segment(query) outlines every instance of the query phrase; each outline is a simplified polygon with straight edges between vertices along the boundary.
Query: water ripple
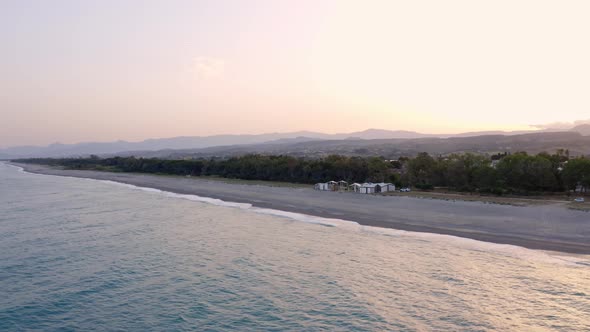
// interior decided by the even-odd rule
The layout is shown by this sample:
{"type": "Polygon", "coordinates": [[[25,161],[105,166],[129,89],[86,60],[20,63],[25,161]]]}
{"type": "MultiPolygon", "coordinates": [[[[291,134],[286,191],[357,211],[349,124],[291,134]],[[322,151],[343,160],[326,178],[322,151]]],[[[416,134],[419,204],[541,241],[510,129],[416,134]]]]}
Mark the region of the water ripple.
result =
{"type": "Polygon", "coordinates": [[[158,331],[162,330],[197,331],[525,331],[590,331],[590,265],[587,257],[557,256],[509,246],[500,246],[433,235],[416,235],[393,230],[379,230],[326,220],[313,224],[303,217],[222,204],[164,194],[156,191],[144,192],[128,187],[93,181],[28,175],[0,165],[0,288],[0,331],[42,330],[47,331],[158,331]]]}

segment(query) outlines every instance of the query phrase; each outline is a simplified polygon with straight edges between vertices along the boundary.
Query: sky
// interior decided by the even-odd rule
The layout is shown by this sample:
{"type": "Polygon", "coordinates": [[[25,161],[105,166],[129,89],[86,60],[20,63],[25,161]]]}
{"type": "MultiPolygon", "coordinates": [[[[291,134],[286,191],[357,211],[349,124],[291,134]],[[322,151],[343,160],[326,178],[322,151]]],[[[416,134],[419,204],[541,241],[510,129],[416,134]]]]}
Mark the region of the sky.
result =
{"type": "Polygon", "coordinates": [[[590,42],[590,1],[501,0],[489,1],[301,0],[127,1],[0,0],[0,147],[18,145],[123,140],[232,133],[245,134],[307,130],[335,133],[375,128],[440,133],[452,133],[482,130],[520,130],[547,123],[567,123],[590,118],[590,42]]]}

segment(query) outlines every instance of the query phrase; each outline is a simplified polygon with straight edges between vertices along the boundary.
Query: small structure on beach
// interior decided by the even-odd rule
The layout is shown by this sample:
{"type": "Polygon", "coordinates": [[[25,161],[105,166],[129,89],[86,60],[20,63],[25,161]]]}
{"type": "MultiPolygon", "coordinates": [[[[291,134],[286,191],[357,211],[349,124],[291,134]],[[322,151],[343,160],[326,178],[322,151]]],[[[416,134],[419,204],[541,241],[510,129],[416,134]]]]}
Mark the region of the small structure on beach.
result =
{"type": "Polygon", "coordinates": [[[349,189],[348,182],[342,180],[338,182],[338,191],[348,191],[349,189]]]}
{"type": "Polygon", "coordinates": [[[327,182],[330,192],[331,191],[337,191],[338,189],[338,182],[334,181],[331,181],[327,182]]]}
{"type": "Polygon", "coordinates": [[[358,187],[358,191],[356,190],[354,191],[363,194],[371,194],[395,191],[395,185],[390,183],[372,183],[368,182],[370,183],[364,183],[358,187]]]}
{"type": "Polygon", "coordinates": [[[364,194],[372,194],[376,193],[376,186],[378,185],[371,183],[363,183],[360,188],[359,193],[364,194]]]}
{"type": "Polygon", "coordinates": [[[361,183],[354,183],[348,186],[348,182],[342,180],[337,182],[335,181],[331,181],[324,183],[319,183],[315,184],[314,189],[321,191],[351,191],[356,193],[367,194],[371,194],[395,191],[396,188],[394,184],[388,183],[374,183],[368,182],[360,184],[361,183]]]}
{"type": "Polygon", "coordinates": [[[316,190],[323,191],[338,191],[340,188],[339,182],[333,181],[328,181],[330,182],[322,183],[317,183],[314,185],[314,189],[316,190]]]}
{"type": "Polygon", "coordinates": [[[354,183],[350,185],[349,190],[356,193],[360,193],[360,189],[362,186],[363,185],[358,183],[354,183]]]}
{"type": "Polygon", "coordinates": [[[314,185],[314,189],[316,190],[323,191],[330,191],[328,183],[317,183],[314,185]]]}
{"type": "Polygon", "coordinates": [[[384,182],[376,184],[380,186],[380,191],[383,192],[389,192],[394,191],[396,190],[396,186],[394,184],[390,183],[382,183],[384,182]]]}
{"type": "Polygon", "coordinates": [[[317,183],[313,186],[315,190],[324,191],[348,191],[349,189],[348,182],[347,182],[343,180],[337,182],[335,181],[331,181],[324,183],[317,183]]]}

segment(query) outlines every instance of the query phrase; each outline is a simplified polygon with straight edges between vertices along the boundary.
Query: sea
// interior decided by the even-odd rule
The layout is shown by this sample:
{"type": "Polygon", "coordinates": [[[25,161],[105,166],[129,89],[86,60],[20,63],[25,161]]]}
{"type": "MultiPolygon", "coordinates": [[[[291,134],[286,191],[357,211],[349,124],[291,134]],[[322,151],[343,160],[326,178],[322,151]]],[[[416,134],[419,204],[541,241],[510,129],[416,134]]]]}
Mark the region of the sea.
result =
{"type": "Polygon", "coordinates": [[[31,174],[15,166],[0,163],[0,331],[590,331],[590,257],[538,251],[441,235],[365,227],[351,221],[326,219],[189,195],[182,195],[106,181],[31,174]]]}

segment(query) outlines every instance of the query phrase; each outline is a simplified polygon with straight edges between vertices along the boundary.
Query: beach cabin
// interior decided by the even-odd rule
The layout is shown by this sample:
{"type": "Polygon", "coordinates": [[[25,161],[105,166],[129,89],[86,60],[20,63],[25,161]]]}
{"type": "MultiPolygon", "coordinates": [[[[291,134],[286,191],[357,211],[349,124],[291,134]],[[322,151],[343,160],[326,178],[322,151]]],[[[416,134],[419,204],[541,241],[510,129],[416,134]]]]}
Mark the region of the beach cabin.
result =
{"type": "MultiPolygon", "coordinates": [[[[360,188],[360,191],[358,191],[362,194],[372,194],[376,193],[376,190],[377,184],[369,183],[363,183],[360,188]]],[[[380,189],[379,187],[379,191],[380,193],[380,189]]]]}
{"type": "Polygon", "coordinates": [[[342,180],[338,182],[338,190],[341,191],[348,191],[349,185],[348,187],[348,182],[342,180]]]}
{"type": "Polygon", "coordinates": [[[337,191],[338,189],[338,182],[334,181],[331,181],[327,182],[330,192],[331,191],[337,191]]]}
{"type": "Polygon", "coordinates": [[[314,187],[315,190],[324,191],[329,191],[329,184],[327,183],[316,183],[314,187]]]}
{"type": "Polygon", "coordinates": [[[358,183],[354,183],[350,185],[349,190],[356,193],[360,193],[360,189],[362,186],[362,185],[358,183]]]}
{"type": "Polygon", "coordinates": [[[324,183],[317,183],[313,186],[315,190],[324,191],[348,191],[349,187],[347,182],[342,180],[342,181],[335,182],[337,181],[331,181],[324,183]]]}
{"type": "Polygon", "coordinates": [[[380,191],[378,192],[386,192],[395,191],[395,185],[390,183],[380,183],[376,184],[380,187],[380,191]]]}
{"type": "Polygon", "coordinates": [[[374,193],[381,193],[383,190],[383,186],[382,188],[381,184],[374,184],[375,188],[374,186],[375,190],[374,188],[374,193]]]}
{"type": "Polygon", "coordinates": [[[357,193],[366,194],[372,194],[386,192],[395,191],[395,185],[390,183],[371,183],[370,182],[361,184],[355,183],[350,186],[350,190],[357,193]]]}

